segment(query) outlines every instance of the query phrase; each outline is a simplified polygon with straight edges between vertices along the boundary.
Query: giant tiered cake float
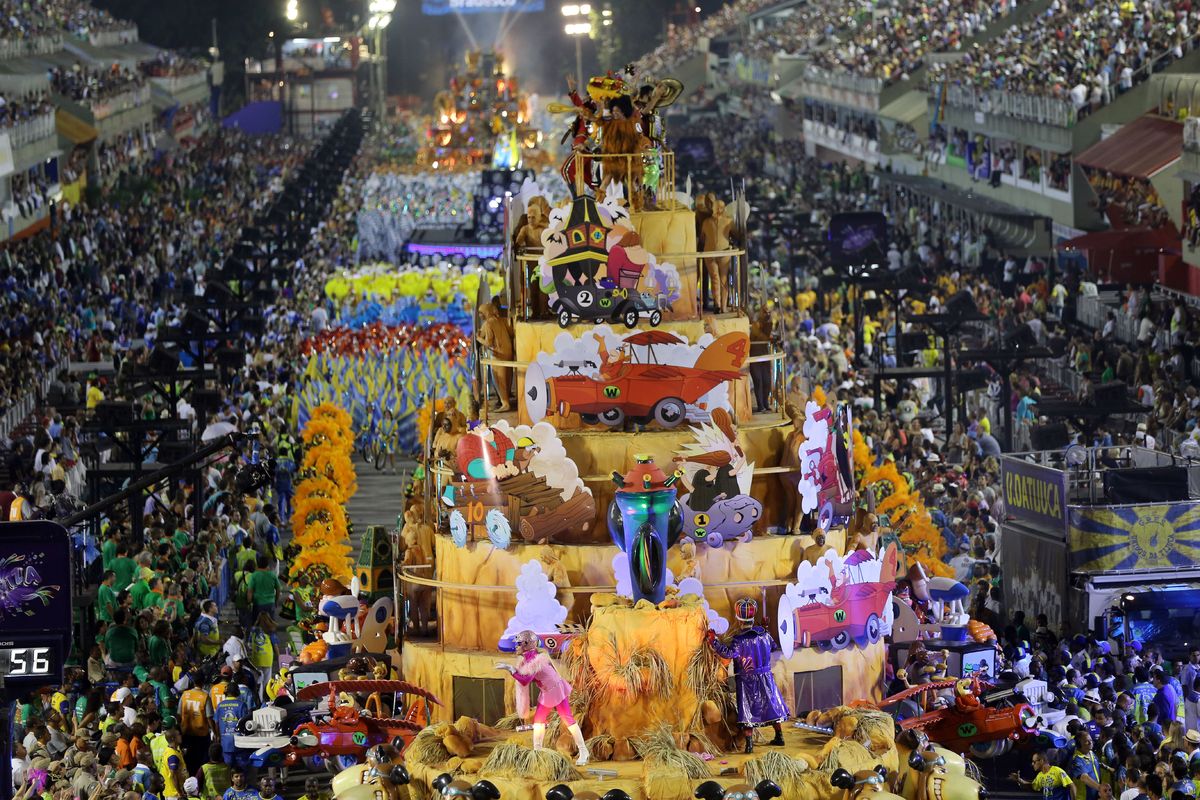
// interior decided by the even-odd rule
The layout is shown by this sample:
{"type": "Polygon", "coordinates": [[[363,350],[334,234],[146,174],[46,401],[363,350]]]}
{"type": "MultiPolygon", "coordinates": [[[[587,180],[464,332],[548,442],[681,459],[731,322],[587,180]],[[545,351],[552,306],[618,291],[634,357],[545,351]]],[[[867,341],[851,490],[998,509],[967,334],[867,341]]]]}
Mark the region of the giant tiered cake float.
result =
{"type": "Polygon", "coordinates": [[[656,112],[679,92],[669,81],[643,90],[612,74],[590,82],[587,96],[572,95],[577,147],[562,168],[574,199],[553,208],[534,183],[512,199],[506,294],[481,301],[477,331],[481,367],[473,398],[443,398],[427,414],[423,478],[414,486],[402,533],[407,634],[397,655],[403,679],[433,695],[419,714],[429,727],[334,779],[339,796],[543,798],[851,798],[868,791],[917,800],[977,800],[980,788],[964,755],[981,746],[999,750],[1028,733],[1025,707],[989,708],[980,701],[1000,665],[990,632],[970,623],[961,605],[968,589],[948,577],[927,512],[893,467],[874,464],[847,408],[814,395],[786,397],[784,367],[765,300],[752,292],[744,252],[734,244],[744,233],[741,198],[693,200],[675,191],[673,161],[656,112]]]}

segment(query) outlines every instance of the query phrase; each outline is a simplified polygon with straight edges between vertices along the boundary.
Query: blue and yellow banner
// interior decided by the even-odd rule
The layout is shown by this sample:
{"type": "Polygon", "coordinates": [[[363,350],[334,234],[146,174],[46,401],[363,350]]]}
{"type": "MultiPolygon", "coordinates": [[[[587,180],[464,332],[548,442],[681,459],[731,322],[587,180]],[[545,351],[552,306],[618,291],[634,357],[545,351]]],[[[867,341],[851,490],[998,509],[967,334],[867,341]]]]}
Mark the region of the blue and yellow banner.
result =
{"type": "Polygon", "coordinates": [[[1068,544],[1070,567],[1073,572],[1093,572],[1169,569],[1194,566],[1200,562],[1200,502],[1178,502],[1129,506],[1103,507],[1070,507],[1068,514],[1068,544]]]}
{"type": "Polygon", "coordinates": [[[1066,474],[1061,471],[1041,466],[1013,457],[1001,458],[1003,494],[1007,513],[1010,517],[1029,522],[1036,526],[1054,531],[1061,535],[1065,528],[1066,518],[1066,474]]]}

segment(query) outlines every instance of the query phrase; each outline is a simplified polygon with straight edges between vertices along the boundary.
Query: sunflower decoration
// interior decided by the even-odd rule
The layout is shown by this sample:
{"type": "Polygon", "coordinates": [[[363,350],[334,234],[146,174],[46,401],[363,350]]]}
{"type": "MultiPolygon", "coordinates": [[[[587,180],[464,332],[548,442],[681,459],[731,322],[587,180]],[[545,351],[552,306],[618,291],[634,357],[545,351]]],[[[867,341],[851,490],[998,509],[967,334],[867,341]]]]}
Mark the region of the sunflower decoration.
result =
{"type": "Polygon", "coordinates": [[[302,438],[306,447],[313,448],[321,447],[327,444],[349,455],[353,449],[353,435],[349,428],[342,426],[330,416],[318,416],[310,419],[302,431],[302,438]]]}
{"type": "Polygon", "coordinates": [[[302,477],[301,483],[297,486],[295,498],[297,502],[308,497],[319,497],[330,498],[339,503],[344,503],[346,500],[340,487],[330,479],[316,474],[315,470],[309,470],[302,477]]]}
{"type": "Polygon", "coordinates": [[[330,444],[306,450],[302,462],[302,470],[314,469],[315,474],[331,481],[338,486],[343,496],[347,500],[354,495],[357,489],[356,475],[348,454],[338,450],[330,444]]]}
{"type": "Polygon", "coordinates": [[[934,524],[919,492],[913,490],[908,481],[899,471],[892,460],[875,466],[864,438],[859,431],[855,429],[853,450],[855,473],[861,495],[870,490],[875,497],[877,514],[886,515],[893,521],[893,529],[899,538],[907,556],[920,562],[929,576],[953,577],[953,569],[942,560],[947,550],[945,541],[934,524]]]}
{"type": "Polygon", "coordinates": [[[310,413],[310,420],[324,418],[331,420],[341,427],[348,431],[352,430],[352,419],[349,413],[340,407],[332,403],[327,402],[314,407],[310,413]]]}
{"type": "Polygon", "coordinates": [[[315,522],[331,525],[339,539],[347,536],[348,532],[345,512],[340,502],[330,497],[318,496],[309,496],[295,501],[295,510],[291,518],[292,529],[297,535],[315,522]]]}
{"type": "Polygon", "coordinates": [[[347,583],[353,574],[350,567],[349,522],[343,505],[357,490],[356,477],[350,455],[354,449],[350,417],[342,408],[326,402],[314,408],[302,435],[307,446],[299,470],[301,478],[296,487],[295,510],[290,521],[293,534],[292,545],[299,549],[292,561],[288,575],[295,576],[301,573],[335,578],[347,583]]]}

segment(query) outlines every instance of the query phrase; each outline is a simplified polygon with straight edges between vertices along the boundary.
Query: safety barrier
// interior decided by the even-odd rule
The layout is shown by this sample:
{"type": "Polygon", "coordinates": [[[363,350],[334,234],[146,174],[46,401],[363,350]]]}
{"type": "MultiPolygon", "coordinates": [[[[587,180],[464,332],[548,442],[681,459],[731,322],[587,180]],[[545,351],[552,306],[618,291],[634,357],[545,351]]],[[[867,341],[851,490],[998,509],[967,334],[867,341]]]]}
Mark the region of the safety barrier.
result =
{"type": "Polygon", "coordinates": [[[119,93],[109,98],[98,100],[85,99],[81,102],[91,110],[97,122],[118,113],[140,107],[149,102],[151,91],[149,86],[140,86],[119,93]]]}
{"type": "MultiPolygon", "coordinates": [[[[945,97],[948,105],[974,111],[1021,119],[1058,127],[1073,127],[1079,114],[1070,100],[997,89],[992,90],[975,88],[958,84],[945,85],[945,97]]],[[[930,94],[937,97],[939,85],[936,81],[930,84],[930,94]]]]}
{"type": "Polygon", "coordinates": [[[0,60],[5,60],[23,57],[43,55],[54,53],[63,49],[63,35],[47,35],[28,38],[0,39],[0,60]]]}
{"type": "Polygon", "coordinates": [[[18,148],[56,135],[55,114],[52,110],[44,114],[18,123],[4,130],[9,135],[11,147],[18,148]]]}
{"type": "Polygon", "coordinates": [[[137,42],[139,38],[139,31],[137,25],[130,23],[125,27],[109,30],[90,32],[87,36],[88,41],[95,47],[110,47],[137,42]]]}
{"type": "Polygon", "coordinates": [[[50,367],[45,370],[40,380],[13,403],[0,417],[0,441],[7,441],[15,430],[27,418],[37,410],[40,399],[46,395],[51,382],[58,373],[67,368],[69,362],[64,360],[55,365],[50,367]]]}

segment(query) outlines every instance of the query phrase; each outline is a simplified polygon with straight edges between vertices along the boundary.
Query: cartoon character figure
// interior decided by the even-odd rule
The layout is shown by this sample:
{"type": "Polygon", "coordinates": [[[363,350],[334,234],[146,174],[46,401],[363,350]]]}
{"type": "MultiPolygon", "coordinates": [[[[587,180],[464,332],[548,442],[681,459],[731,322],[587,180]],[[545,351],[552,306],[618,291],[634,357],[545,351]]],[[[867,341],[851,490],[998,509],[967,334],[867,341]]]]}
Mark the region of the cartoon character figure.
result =
{"type": "Polygon", "coordinates": [[[715,781],[706,781],[698,786],[695,791],[694,796],[700,800],[772,800],[782,795],[782,788],[777,784],[764,778],[752,787],[747,783],[742,782],[725,788],[715,781]]]}
{"type": "Polygon", "coordinates": [[[887,785],[888,769],[883,765],[878,765],[873,769],[861,770],[853,774],[842,768],[836,769],[830,779],[830,783],[836,788],[844,789],[843,800],[858,800],[865,795],[876,794],[891,794],[887,785]]]}
{"type": "Polygon", "coordinates": [[[615,352],[610,352],[607,347],[603,335],[592,333],[593,339],[597,342],[598,352],[601,362],[599,369],[600,378],[605,381],[613,381],[620,378],[629,359],[629,348],[626,344],[618,346],[615,352]]]}
{"type": "Polygon", "coordinates": [[[527,719],[530,714],[530,684],[536,685],[539,691],[537,708],[533,713],[533,746],[535,750],[543,748],[547,720],[551,710],[555,710],[572,735],[577,748],[576,764],[581,766],[587,763],[590,756],[580,726],[572,714],[569,699],[572,687],[559,673],[546,653],[538,652],[538,636],[531,631],[522,631],[514,637],[518,659],[517,665],[497,663],[495,668],[508,672],[516,682],[515,698],[518,715],[527,719]]]}
{"type": "Polygon", "coordinates": [[[485,780],[479,781],[473,785],[462,779],[455,779],[448,773],[443,773],[433,780],[431,785],[440,796],[446,798],[467,798],[471,800],[498,800],[501,796],[497,787],[489,781],[485,780]]]}
{"type": "Polygon", "coordinates": [[[652,456],[637,454],[635,467],[623,476],[614,471],[613,480],[618,487],[608,512],[609,535],[629,560],[635,600],[647,599],[656,604],[665,600],[666,580],[666,551],[677,540],[682,529],[682,518],[674,486],[678,475],[666,476],[655,464],[652,456]]]}
{"type": "Polygon", "coordinates": [[[963,678],[956,682],[955,687],[955,709],[962,713],[968,713],[980,707],[980,701],[974,690],[974,682],[970,679],[963,678]]]}
{"type": "Polygon", "coordinates": [[[735,669],[738,717],[745,737],[745,753],[753,752],[753,734],[756,727],[770,724],[776,735],[769,745],[784,746],[781,722],[791,716],[771,673],[771,653],[777,646],[773,637],[763,628],[756,624],[757,604],[753,599],[743,598],[735,604],[735,615],[742,628],[727,642],[720,640],[712,630],[707,633],[708,644],[720,657],[733,660],[735,669]]]}

